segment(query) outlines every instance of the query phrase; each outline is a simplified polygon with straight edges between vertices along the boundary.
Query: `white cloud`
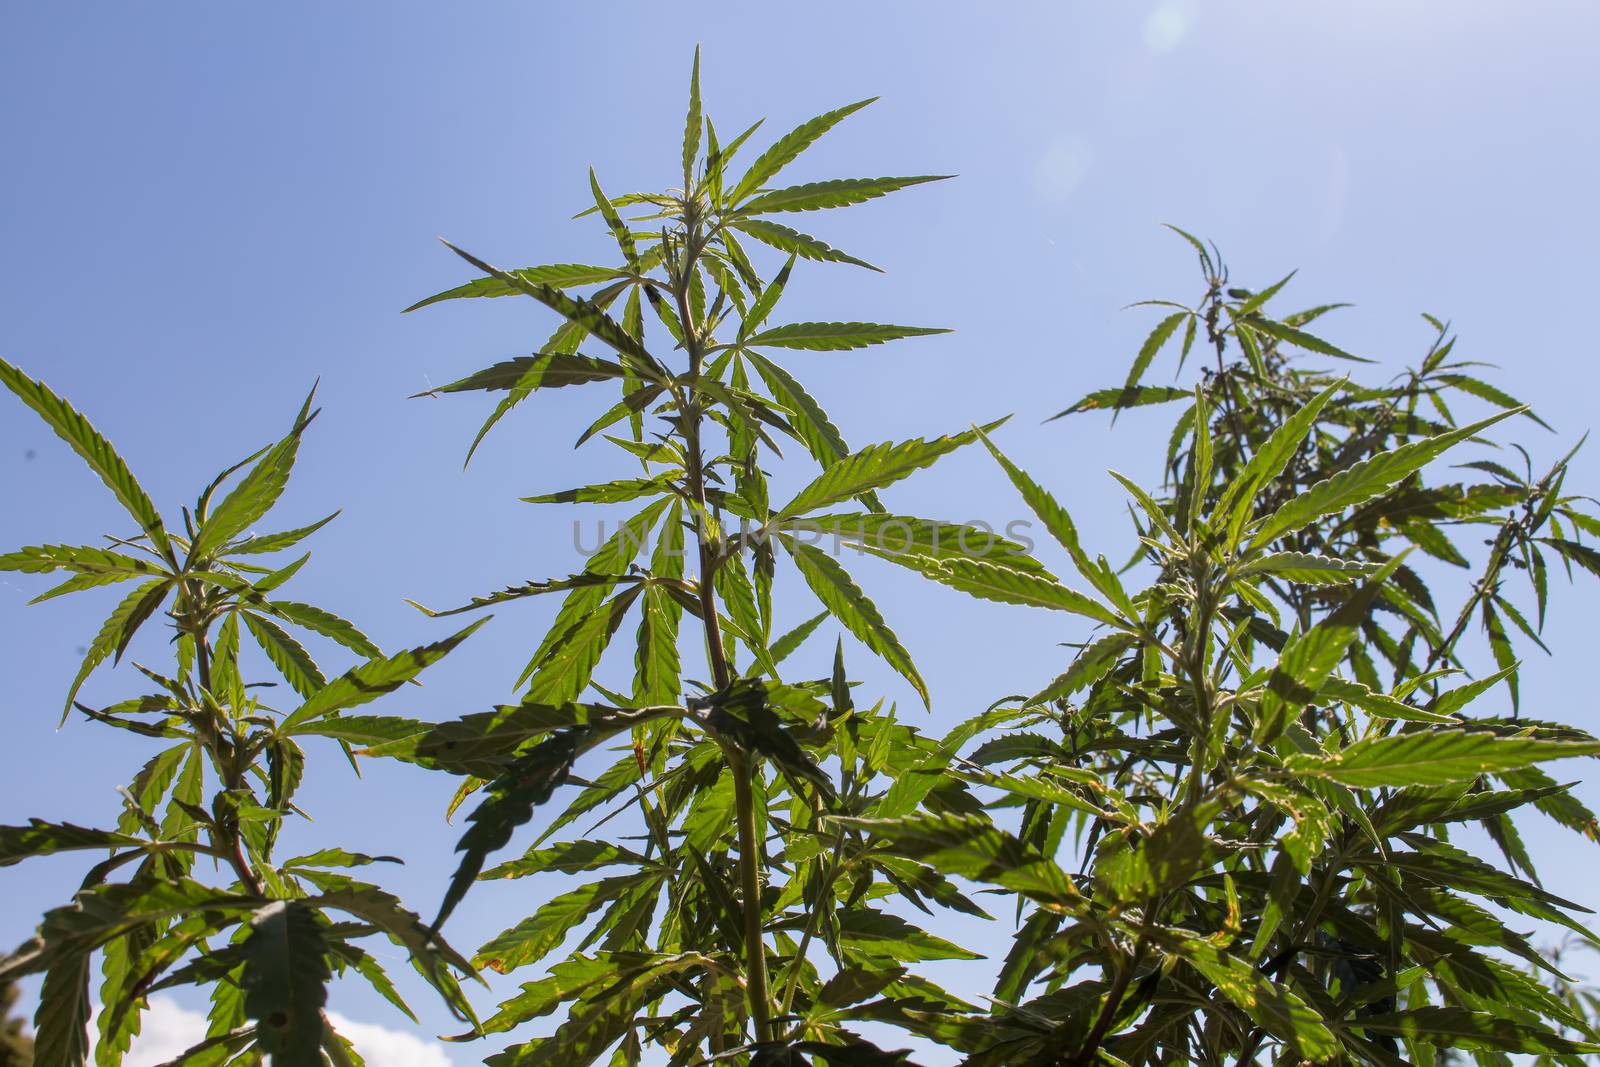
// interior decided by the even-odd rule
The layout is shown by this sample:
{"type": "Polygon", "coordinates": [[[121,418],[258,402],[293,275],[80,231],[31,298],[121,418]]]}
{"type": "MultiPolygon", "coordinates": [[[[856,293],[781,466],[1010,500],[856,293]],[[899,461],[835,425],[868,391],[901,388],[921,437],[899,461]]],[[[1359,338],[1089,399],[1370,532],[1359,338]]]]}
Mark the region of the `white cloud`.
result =
{"type": "Polygon", "coordinates": [[[151,999],[149,1009],[143,1013],[141,1034],[133,1040],[129,1053],[123,1059],[123,1067],[154,1067],[172,1060],[205,1037],[207,1027],[205,1014],[184,1008],[168,997],[156,996],[151,999]]]}
{"type": "Polygon", "coordinates": [[[335,1028],[349,1040],[367,1063],[384,1067],[451,1067],[452,1061],[439,1043],[419,1038],[411,1034],[378,1025],[357,1022],[331,1011],[329,1016],[335,1028]]]}
{"type": "MultiPolygon", "coordinates": [[[[123,1061],[124,1067],[159,1067],[203,1039],[206,1031],[205,1014],[185,1008],[169,997],[154,996],[142,1018],[142,1030],[123,1061]]],[[[373,1067],[452,1067],[453,1061],[439,1043],[380,1025],[357,1022],[335,1012],[328,1013],[336,1029],[353,1043],[358,1053],[373,1067]]]]}
{"type": "Polygon", "coordinates": [[[1190,17],[1186,10],[1178,3],[1168,0],[1156,6],[1146,17],[1143,26],[1143,38],[1147,47],[1156,52],[1168,52],[1178,47],[1186,35],[1190,24],[1190,17]]]}

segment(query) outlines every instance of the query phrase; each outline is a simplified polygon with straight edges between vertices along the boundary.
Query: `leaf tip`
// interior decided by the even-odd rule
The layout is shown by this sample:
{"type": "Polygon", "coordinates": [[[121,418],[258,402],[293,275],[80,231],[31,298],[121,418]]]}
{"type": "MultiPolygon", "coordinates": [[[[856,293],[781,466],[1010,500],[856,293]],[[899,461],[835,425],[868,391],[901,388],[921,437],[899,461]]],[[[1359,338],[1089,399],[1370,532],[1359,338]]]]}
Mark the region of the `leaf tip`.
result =
{"type": "Polygon", "coordinates": [[[433,618],[439,617],[440,613],[408,598],[403,598],[403,602],[411,606],[428,617],[433,618]]]}

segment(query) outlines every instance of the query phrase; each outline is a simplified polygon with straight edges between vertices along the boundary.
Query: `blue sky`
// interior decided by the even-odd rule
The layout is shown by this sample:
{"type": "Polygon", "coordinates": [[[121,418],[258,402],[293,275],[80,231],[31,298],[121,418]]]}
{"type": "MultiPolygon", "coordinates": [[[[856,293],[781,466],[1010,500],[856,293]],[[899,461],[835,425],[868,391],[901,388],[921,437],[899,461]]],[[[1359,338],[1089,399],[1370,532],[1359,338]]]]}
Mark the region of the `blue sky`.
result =
{"type": "MultiPolygon", "coordinates": [[[[296,586],[396,648],[441,634],[400,598],[433,604],[574,567],[569,513],[516,501],[617,472],[613,456],[569,450],[596,401],[559,395],[527,404],[462,473],[462,453],[486,408],[471,399],[408,401],[406,395],[531,348],[551,327],[547,313],[511,300],[400,315],[401,307],[464,277],[437,234],[506,266],[604,257],[604,232],[568,217],[587,202],[586,165],[613,191],[672,183],[691,49],[703,45],[706,105],[722,130],[768,115],[770,135],[841,102],[882,95],[794,166],[796,180],[889,173],[957,173],[961,177],[817,222],[820,235],[887,268],[885,276],[821,266],[798,273],[785,298],[793,317],[949,325],[955,335],[789,361],[854,443],[940,433],[1015,411],[1001,442],[1067,501],[1098,548],[1120,552],[1126,527],[1107,465],[1149,479],[1166,432],[1164,417],[1039,423],[1086,391],[1118,381],[1150,322],[1134,299],[1196,296],[1191,258],[1158,224],[1171,221],[1219,242],[1242,284],[1268,284],[1296,266],[1295,299],[1356,303],[1323,331],[1344,346],[1396,366],[1427,344],[1424,310],[1455,320],[1463,354],[1500,363],[1504,385],[1538,407],[1559,433],[1517,432],[1547,459],[1595,423],[1594,309],[1600,12],[1592,3],[1192,3],[922,5],[824,2],[798,6],[726,5],[694,15],[641,5],[366,5],[0,5],[0,352],[69,396],[115,442],[158,503],[176,510],[218,469],[280,433],[314,378],[324,410],[280,514],[307,521],[342,506],[296,586]]],[[[7,739],[0,817],[105,822],[146,751],[126,736],[76,723],[54,731],[60,695],[100,617],[93,596],[25,609],[39,581],[0,578],[0,711],[7,739]]],[[[864,563],[855,567],[929,678],[933,731],[1060,670],[1076,624],[972,601],[864,563]]],[[[323,753],[298,841],[355,844],[410,860],[386,881],[424,911],[439,898],[457,831],[441,821],[451,782],[380,766],[356,784],[335,753],[323,753]]],[[[0,546],[88,540],[121,526],[109,495],[22,407],[0,402],[0,546]]],[[[512,607],[388,710],[427,718],[460,715],[504,698],[555,604],[512,607]]],[[[1589,587],[1556,596],[1550,646],[1525,672],[1525,708],[1542,717],[1591,721],[1589,587]]],[[[1015,517],[1017,505],[987,458],[965,453],[892,491],[896,510],[951,519],[1015,517]]],[[[16,941],[74,886],[82,867],[70,860],[6,870],[0,941],[16,941]]],[[[472,948],[543,888],[523,885],[477,893],[452,923],[453,939],[472,948]]],[[[1540,831],[1551,887],[1592,903],[1593,858],[1540,831]]],[[[365,990],[342,987],[334,1003],[347,1017],[403,1025],[365,990]]],[[[906,690],[858,651],[855,672],[920,716],[906,690]]],[[[1594,455],[1579,458],[1574,484],[1600,483],[1594,455]]],[[[122,692],[109,674],[87,690],[92,700],[122,692]]],[[[428,1033],[450,1024],[419,995],[428,1033]]],[[[810,612],[791,594],[788,618],[810,612]]]]}

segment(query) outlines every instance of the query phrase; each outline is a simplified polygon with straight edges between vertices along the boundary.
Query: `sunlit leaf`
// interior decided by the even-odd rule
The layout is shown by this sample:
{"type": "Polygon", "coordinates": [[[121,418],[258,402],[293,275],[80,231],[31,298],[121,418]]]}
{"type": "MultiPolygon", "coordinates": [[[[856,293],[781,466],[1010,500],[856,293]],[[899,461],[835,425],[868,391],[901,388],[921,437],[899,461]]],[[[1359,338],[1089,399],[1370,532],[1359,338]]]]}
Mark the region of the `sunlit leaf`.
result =
{"type": "Polygon", "coordinates": [[[42,418],[51,429],[75,451],[102,480],[137,523],[156,549],[170,556],[171,548],[164,524],[156,508],[110,443],[79,413],[40,381],[31,379],[9,362],[0,358],[0,381],[42,418]]]}

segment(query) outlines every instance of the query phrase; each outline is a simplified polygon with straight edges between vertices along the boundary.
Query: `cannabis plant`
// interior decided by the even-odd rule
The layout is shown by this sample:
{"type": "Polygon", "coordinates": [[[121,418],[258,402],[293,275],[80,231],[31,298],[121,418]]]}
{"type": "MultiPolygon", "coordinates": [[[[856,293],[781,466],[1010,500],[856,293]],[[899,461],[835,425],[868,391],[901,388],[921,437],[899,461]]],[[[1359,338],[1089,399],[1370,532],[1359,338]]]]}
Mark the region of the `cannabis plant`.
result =
{"type": "Polygon", "coordinates": [[[928,760],[938,746],[896,719],[893,707],[856,701],[839,646],[831,678],[794,677],[785,661],[830,616],[928,699],[921,676],[882,614],[818,535],[1003,600],[1065,595],[1017,545],[961,526],[890,513],[879,492],[976,437],[977,431],[851,449],[824,410],[774,353],[853,350],[941,330],[871,323],[784,321],[779,307],[799,261],[869,265],[773,218],[860,204],[933,177],[846,179],[783,185],[776,179],[803,150],[869,100],[830,111],[785,134],[741,169],[734,166],[759,123],[724,142],[702,108],[696,59],[677,189],[610,198],[591,172],[592,209],[618,249],[617,266],[555,265],[505,271],[455,248],[482,276],[421,302],[522,295],[556,312],[561,323],[538,348],[434,391],[503,393],[472,446],[503,416],[537,392],[585,385],[611,393],[578,444],[600,437],[619,452],[631,476],[528,498],[531,503],[630,503],[635,510],[574,576],[529,581],[476,599],[455,612],[555,593],[565,599],[517,680],[518,701],[368,750],[463,776],[459,800],[481,790],[437,924],[444,922],[477,878],[517,878],[543,871],[585,876],[481,947],[474,962],[507,974],[539,964],[582,932],[574,947],[483,1024],[492,1035],[560,1010],[556,1031],[489,1057],[493,1065],[594,1062],[615,1045],[614,1063],[639,1063],[652,1046],[665,1063],[902,1063],[852,1030],[859,1004],[884,995],[965,1011],[972,1007],[910,970],[918,961],[974,955],[881,906],[884,901],[985,914],[956,884],[926,864],[870,849],[843,816],[978,808],[961,779],[896,786],[893,778],[928,760]],[[774,631],[774,578],[786,559],[823,610],[787,634],[774,631]],[[565,783],[580,787],[520,857],[483,868],[565,783]],[[789,500],[772,499],[767,476],[787,443],[821,469],[789,500]],[[636,617],[631,684],[605,684],[596,671],[627,619],[636,617]],[[592,830],[624,810],[637,838],[592,830]],[[615,753],[589,770],[586,759],[609,746],[615,753]]]}
{"type": "Polygon", "coordinates": [[[157,749],[124,789],[114,829],[32,820],[26,826],[0,826],[0,866],[63,851],[109,852],[89,869],[72,901],[45,914],[36,936],[0,963],[0,982],[43,973],[32,1061],[40,1067],[71,1067],[88,1062],[93,958],[101,961],[94,1060],[98,1067],[118,1065],[137,1034],[149,994],[183,984],[210,986],[209,1036],[180,1059],[185,1064],[346,1065],[361,1061],[323,1014],[329,977],[357,973],[410,1016],[381,964],[360,942],[381,935],[406,950],[418,971],[464,1019],[472,1016],[451,968],[470,974],[471,968],[390,894],[345,872],[391,858],[334,848],[279,858],[280,838],[299,811],[293,799],[307,772],[305,740],[330,737],[346,747],[372,739],[342,723],[342,713],[406,684],[471,632],[387,658],[357,627],[329,611],[282,596],[281,590],[310,557],[274,561],[334,517],[280,532],[254,532],[285,490],[305,430],[316,416],[309,396],[285,437],[220,473],[175,524],[167,523],[112,446],[68,402],[2,360],[0,381],[78,453],[121,503],[133,527],[99,545],[29,547],[0,556],[0,570],[67,576],[35,600],[132,583],[93,639],[68,692],[63,721],[76,710],[89,722],[126,731],[132,743],[157,749]],[[134,663],[147,691],[99,708],[76,700],[95,668],[122,660],[134,638],[159,618],[165,625],[174,663],[160,669],[134,663]],[[321,636],[361,658],[360,664],[330,681],[290,628],[321,636]],[[285,686],[252,679],[247,638],[285,686]]]}
{"type": "Polygon", "coordinates": [[[1600,1051],[1592,1013],[1524,931],[1532,921],[1565,926],[1592,943],[1579,906],[1542,889],[1518,824],[1539,815],[1594,841],[1596,817],[1538,763],[1600,754],[1600,740],[1569,726],[1518,715],[1518,644],[1539,645],[1550,562],[1600,570],[1581,536],[1600,530],[1585,501],[1563,491],[1570,453],[1541,475],[1485,456],[1511,418],[1539,422],[1527,408],[1470,372],[1442,322],[1420,365],[1381,385],[1363,386],[1325,368],[1364,363],[1305,329],[1330,307],[1274,316],[1268,309],[1289,279],[1258,292],[1230,287],[1218,254],[1189,236],[1206,277],[1197,307],[1169,303],[1122,385],[1095,392],[1062,413],[1178,403],[1162,490],[1148,492],[1123,475],[1139,540],[1129,564],[1116,569],[1084,547],[1066,508],[995,448],[1005,474],[1065,551],[1085,590],[1071,609],[1096,625],[1065,672],[1031,696],[1002,700],[977,738],[965,727],[948,740],[938,761],[984,767],[1015,800],[1015,819],[929,812],[838,822],[871,833],[884,852],[1017,893],[1028,905],[985,1016],[943,1011],[908,998],[885,997],[874,1012],[960,1050],[968,1064],[1364,1063],[1507,1062],[1518,1052],[1576,1066],[1600,1051]],[[1154,359],[1166,347],[1215,359],[1192,388],[1145,384],[1154,359]],[[1499,670],[1464,681],[1462,641],[1477,620],[1499,670]],[[1495,842],[1503,866],[1450,838],[1469,831],[1495,842]],[[1461,425],[1452,407],[1475,399],[1500,410],[1461,425]],[[1488,549],[1475,563],[1456,541],[1477,529],[1488,549]],[[1457,461],[1452,481],[1433,478],[1440,457],[1457,461]],[[1470,582],[1453,581],[1446,566],[1477,572],[1470,582]]]}

